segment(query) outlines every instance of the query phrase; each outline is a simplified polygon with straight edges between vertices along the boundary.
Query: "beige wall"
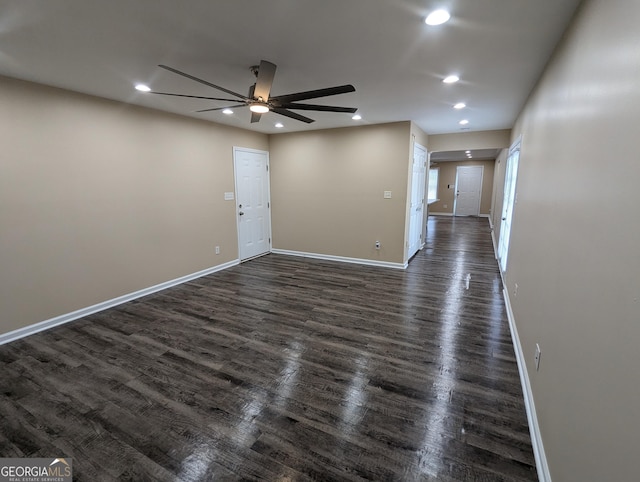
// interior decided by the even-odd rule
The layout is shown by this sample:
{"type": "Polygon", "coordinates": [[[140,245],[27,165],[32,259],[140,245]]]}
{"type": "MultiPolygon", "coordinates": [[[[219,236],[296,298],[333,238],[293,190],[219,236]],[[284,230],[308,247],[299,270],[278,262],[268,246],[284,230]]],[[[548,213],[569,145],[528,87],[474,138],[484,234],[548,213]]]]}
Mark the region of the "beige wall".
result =
{"type": "Polygon", "coordinates": [[[443,213],[452,214],[454,205],[456,174],[457,167],[470,166],[483,166],[483,174],[481,198],[480,209],[480,214],[485,215],[489,215],[491,209],[493,188],[494,168],[495,160],[480,160],[476,161],[451,161],[432,163],[431,168],[439,168],[438,185],[438,195],[439,201],[430,205],[429,210],[430,213],[443,213]],[[447,188],[450,184],[451,188],[447,188]]]}
{"type": "Polygon", "coordinates": [[[522,133],[522,147],[510,254],[506,280],[527,365],[545,449],[553,481],[637,481],[638,435],[640,428],[640,257],[638,248],[640,237],[639,143],[640,79],[640,3],[636,0],[588,0],[583,3],[573,23],[520,116],[514,129],[514,139],[522,133]],[[539,342],[542,352],[540,371],[533,369],[535,344],[539,342]],[[516,282],[519,286],[517,297],[513,293],[516,282]]]}
{"type": "Polygon", "coordinates": [[[404,262],[404,246],[408,168],[410,157],[410,122],[274,135],[270,139],[273,248],[278,249],[396,263],[404,262]],[[383,191],[392,191],[392,199],[383,199],[383,191]],[[381,250],[375,250],[375,240],[381,241],[381,250]]]}
{"type": "Polygon", "coordinates": [[[268,150],[267,136],[117,103],[47,87],[0,77],[0,227],[0,334],[238,258],[235,203],[223,200],[224,191],[234,191],[232,149],[234,145],[268,150]],[[221,255],[214,255],[215,244],[221,247],[221,255]]]}
{"type": "Polygon", "coordinates": [[[499,130],[483,131],[433,135],[429,136],[430,152],[445,151],[451,151],[473,149],[495,149],[507,147],[510,145],[511,130],[507,129],[503,130],[499,130]]]}

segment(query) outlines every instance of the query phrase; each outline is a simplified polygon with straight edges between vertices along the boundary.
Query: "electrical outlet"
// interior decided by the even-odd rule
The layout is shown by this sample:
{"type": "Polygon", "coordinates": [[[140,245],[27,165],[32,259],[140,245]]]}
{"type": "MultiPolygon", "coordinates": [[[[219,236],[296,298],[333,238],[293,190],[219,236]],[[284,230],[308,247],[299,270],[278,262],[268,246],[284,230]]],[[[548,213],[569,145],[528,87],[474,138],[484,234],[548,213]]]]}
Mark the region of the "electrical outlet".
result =
{"type": "Polygon", "coordinates": [[[535,363],[536,371],[539,371],[539,367],[541,355],[541,352],[539,344],[536,344],[535,359],[535,363]]]}
{"type": "Polygon", "coordinates": [[[217,246],[215,248],[215,254],[218,255],[220,254],[220,248],[221,247],[217,246]]]}
{"type": "Polygon", "coordinates": [[[381,247],[380,241],[376,241],[375,243],[375,247],[378,251],[380,249],[380,245],[381,247]]]}
{"type": "Polygon", "coordinates": [[[514,293],[514,298],[518,297],[517,296],[518,290],[518,285],[519,284],[515,283],[514,290],[513,295],[514,293]]]}

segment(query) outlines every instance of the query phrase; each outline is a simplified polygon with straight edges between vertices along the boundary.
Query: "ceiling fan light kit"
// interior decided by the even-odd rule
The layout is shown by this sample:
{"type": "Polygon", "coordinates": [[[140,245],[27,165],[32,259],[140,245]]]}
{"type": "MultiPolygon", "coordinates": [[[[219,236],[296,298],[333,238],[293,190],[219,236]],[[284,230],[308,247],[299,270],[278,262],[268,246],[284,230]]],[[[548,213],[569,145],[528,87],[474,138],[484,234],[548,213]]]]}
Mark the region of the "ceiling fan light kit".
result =
{"type": "Polygon", "coordinates": [[[298,103],[300,101],[354,92],[355,88],[349,84],[333,87],[276,96],[269,96],[275,75],[276,65],[263,59],[258,66],[253,66],[249,69],[256,77],[256,82],[250,88],[247,96],[238,93],[165,65],[158,65],[163,69],[223,92],[236,98],[226,98],[199,96],[151,91],[150,93],[169,96],[193,98],[235,103],[237,104],[200,110],[196,112],[227,111],[233,108],[248,107],[252,113],[251,118],[252,123],[258,122],[263,114],[271,112],[306,123],[313,123],[313,119],[292,111],[295,110],[303,110],[354,114],[358,108],[298,103]]]}
{"type": "Polygon", "coordinates": [[[260,113],[260,114],[269,112],[269,110],[270,110],[268,105],[264,103],[254,103],[249,106],[250,111],[251,111],[255,113],[260,113]]]}

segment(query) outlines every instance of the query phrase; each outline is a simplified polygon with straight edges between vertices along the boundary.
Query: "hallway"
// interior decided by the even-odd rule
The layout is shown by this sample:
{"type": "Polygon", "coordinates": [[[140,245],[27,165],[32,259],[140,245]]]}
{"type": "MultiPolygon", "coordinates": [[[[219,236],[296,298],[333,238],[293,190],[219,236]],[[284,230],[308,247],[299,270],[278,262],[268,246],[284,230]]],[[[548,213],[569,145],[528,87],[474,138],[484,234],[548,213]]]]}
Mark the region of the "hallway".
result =
{"type": "Polygon", "coordinates": [[[537,480],[522,393],[487,219],[480,218],[429,217],[426,247],[415,256],[406,271],[277,255],[272,254],[0,347],[0,457],[71,457],[77,481],[120,480],[274,480],[438,480],[537,480]]]}

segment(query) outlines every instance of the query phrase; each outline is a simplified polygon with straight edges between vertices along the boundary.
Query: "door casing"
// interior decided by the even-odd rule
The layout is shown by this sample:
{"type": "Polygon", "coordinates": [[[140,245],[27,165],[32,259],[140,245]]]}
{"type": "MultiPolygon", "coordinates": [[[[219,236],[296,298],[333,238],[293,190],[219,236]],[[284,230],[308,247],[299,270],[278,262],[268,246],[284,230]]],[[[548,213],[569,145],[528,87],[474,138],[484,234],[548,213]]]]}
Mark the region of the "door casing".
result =
{"type": "MultiPolygon", "coordinates": [[[[456,177],[454,203],[454,216],[478,216],[480,212],[484,171],[484,166],[458,166],[456,169],[456,177]],[[476,179],[473,189],[467,192],[477,193],[476,197],[477,201],[470,211],[467,206],[459,202],[459,193],[461,181],[461,177],[465,176],[469,174],[476,174],[476,179]],[[463,206],[466,210],[462,211],[463,206]],[[476,173],[480,173],[478,177],[476,173]]],[[[466,182],[466,180],[462,179],[462,183],[466,182]]],[[[466,192],[462,196],[467,196],[466,192]]]]}
{"type": "Polygon", "coordinates": [[[235,187],[236,191],[236,208],[238,243],[238,256],[241,262],[271,252],[270,184],[269,179],[269,153],[265,151],[234,146],[233,151],[235,187]]]}

